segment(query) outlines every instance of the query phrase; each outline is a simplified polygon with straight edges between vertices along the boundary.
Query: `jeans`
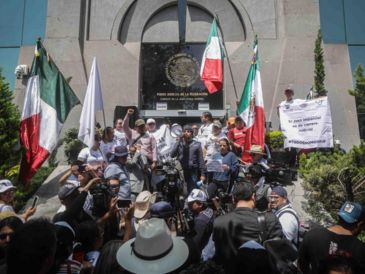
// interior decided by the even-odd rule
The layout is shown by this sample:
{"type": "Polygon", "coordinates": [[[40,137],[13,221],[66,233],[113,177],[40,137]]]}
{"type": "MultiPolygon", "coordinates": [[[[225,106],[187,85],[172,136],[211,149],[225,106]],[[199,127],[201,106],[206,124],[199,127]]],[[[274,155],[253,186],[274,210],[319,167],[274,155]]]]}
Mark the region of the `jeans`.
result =
{"type": "Polygon", "coordinates": [[[194,168],[186,168],[182,171],[184,172],[184,176],[187,188],[188,194],[195,188],[197,188],[196,183],[198,180],[198,169],[194,168]]]}

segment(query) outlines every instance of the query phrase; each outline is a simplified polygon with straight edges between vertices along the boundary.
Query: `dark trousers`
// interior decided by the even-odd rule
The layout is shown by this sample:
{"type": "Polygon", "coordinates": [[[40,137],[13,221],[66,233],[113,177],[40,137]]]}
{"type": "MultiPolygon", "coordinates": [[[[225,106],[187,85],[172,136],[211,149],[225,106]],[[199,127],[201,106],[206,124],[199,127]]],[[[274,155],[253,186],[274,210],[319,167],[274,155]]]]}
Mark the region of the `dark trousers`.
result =
{"type": "Polygon", "coordinates": [[[188,195],[195,187],[196,189],[196,183],[199,179],[198,178],[198,174],[199,170],[196,168],[184,168],[183,167],[184,177],[186,184],[188,195]]]}

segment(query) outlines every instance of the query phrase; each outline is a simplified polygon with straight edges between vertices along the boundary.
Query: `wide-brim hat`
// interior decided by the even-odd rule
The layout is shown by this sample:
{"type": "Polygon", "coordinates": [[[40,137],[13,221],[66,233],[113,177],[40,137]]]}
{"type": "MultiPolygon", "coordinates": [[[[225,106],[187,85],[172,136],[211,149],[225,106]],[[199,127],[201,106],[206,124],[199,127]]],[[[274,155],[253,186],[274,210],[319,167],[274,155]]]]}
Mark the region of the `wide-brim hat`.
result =
{"type": "Polygon", "coordinates": [[[161,219],[153,218],[141,224],[137,232],[136,238],[134,238],[124,243],[119,249],[116,256],[118,263],[126,270],[133,273],[144,273],[153,274],[168,273],[177,269],[184,264],[188,257],[189,253],[188,246],[181,237],[172,237],[167,228],[165,221],[161,219]]]}
{"type": "Polygon", "coordinates": [[[249,153],[255,154],[266,155],[262,150],[262,147],[259,145],[252,145],[249,151],[249,153]]]}
{"type": "Polygon", "coordinates": [[[153,194],[146,190],[147,191],[142,191],[141,194],[140,192],[136,198],[134,210],[134,217],[138,219],[140,219],[144,217],[150,208],[153,203],[155,202],[157,197],[157,193],[153,193],[153,194]]]}

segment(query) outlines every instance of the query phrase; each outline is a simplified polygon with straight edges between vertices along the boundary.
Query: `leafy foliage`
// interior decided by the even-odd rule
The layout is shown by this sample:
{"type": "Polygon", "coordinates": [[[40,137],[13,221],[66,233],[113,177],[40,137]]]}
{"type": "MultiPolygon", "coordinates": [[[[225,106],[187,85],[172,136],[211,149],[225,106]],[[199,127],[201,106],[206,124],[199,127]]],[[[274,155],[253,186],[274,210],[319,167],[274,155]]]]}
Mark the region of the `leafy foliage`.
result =
{"type": "Polygon", "coordinates": [[[20,119],[20,114],[17,108],[13,102],[13,95],[8,84],[2,74],[0,68],[0,155],[3,157],[0,157],[0,178],[5,176],[6,173],[10,168],[18,163],[20,159],[20,151],[18,142],[19,138],[20,119]]]}
{"type": "Polygon", "coordinates": [[[315,64],[314,77],[314,87],[315,97],[327,96],[327,91],[325,88],[324,83],[325,77],[324,60],[324,56],[322,46],[322,35],[320,30],[319,29],[317,36],[317,38],[315,42],[314,57],[315,64]]]}
{"type": "Polygon", "coordinates": [[[353,199],[361,203],[365,203],[365,144],[363,143],[358,147],[353,147],[348,153],[344,154],[336,150],[332,152],[316,152],[305,155],[300,158],[299,168],[299,172],[303,180],[302,184],[305,191],[305,196],[307,199],[305,210],[313,217],[315,221],[323,223],[331,223],[337,219],[337,212],[344,201],[353,199]]]}
{"type": "Polygon", "coordinates": [[[30,184],[26,187],[20,183],[16,183],[17,189],[15,195],[15,200],[14,207],[15,211],[17,211],[23,208],[28,200],[29,200],[43,183],[45,181],[55,168],[56,167],[41,167],[33,177],[30,184]]]}
{"type": "Polygon", "coordinates": [[[76,128],[70,128],[65,134],[63,141],[65,145],[64,151],[67,158],[67,162],[70,164],[76,160],[78,155],[82,148],[86,147],[85,146],[78,138],[78,129],[76,128]]]}
{"type": "Polygon", "coordinates": [[[284,141],[285,137],[282,131],[270,131],[265,133],[265,143],[269,146],[271,150],[280,149],[282,149],[284,146],[284,141]]]}
{"type": "Polygon", "coordinates": [[[360,137],[365,140],[365,79],[363,67],[359,64],[355,71],[354,75],[355,81],[355,86],[354,90],[349,90],[349,94],[355,97],[357,110],[358,119],[360,132],[360,137]]]}

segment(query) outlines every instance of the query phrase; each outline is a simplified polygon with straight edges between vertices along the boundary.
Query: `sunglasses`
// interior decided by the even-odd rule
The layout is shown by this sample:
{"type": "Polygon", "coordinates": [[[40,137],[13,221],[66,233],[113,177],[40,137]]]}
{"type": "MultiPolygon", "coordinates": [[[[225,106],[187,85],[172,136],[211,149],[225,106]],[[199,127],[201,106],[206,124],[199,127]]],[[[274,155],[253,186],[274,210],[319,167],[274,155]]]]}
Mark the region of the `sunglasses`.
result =
{"type": "Polygon", "coordinates": [[[6,233],[0,234],[0,240],[4,240],[9,236],[11,238],[13,234],[13,232],[9,233],[6,233]]]}

